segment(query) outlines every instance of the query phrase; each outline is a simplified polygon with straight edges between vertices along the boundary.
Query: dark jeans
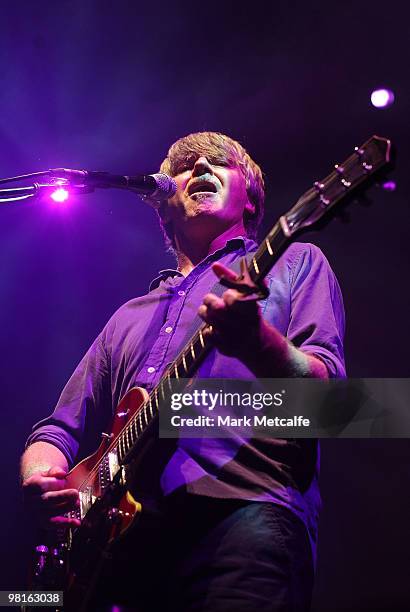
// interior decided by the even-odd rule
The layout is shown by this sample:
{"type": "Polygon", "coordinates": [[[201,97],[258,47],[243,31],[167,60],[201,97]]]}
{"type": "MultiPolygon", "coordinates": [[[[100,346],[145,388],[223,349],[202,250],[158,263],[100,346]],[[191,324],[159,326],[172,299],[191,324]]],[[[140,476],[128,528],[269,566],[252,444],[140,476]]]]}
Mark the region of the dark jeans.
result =
{"type": "Polygon", "coordinates": [[[184,612],[305,612],[309,610],[313,583],[313,564],[305,525],[287,509],[267,502],[242,502],[179,494],[163,506],[160,511],[142,515],[135,530],[118,549],[106,567],[99,583],[94,602],[90,609],[100,612],[114,610],[107,602],[120,606],[121,611],[155,612],[165,610],[184,612]]]}

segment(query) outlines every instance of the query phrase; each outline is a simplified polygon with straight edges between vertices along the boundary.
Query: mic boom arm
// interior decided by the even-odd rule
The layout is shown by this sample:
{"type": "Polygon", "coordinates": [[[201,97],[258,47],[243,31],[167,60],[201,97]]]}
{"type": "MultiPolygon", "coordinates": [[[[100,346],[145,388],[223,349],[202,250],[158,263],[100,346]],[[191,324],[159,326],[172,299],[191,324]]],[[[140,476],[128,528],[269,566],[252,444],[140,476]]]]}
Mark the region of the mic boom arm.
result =
{"type": "Polygon", "coordinates": [[[71,183],[84,184],[99,188],[119,188],[131,190],[139,194],[154,200],[162,200],[170,198],[175,194],[177,186],[174,180],[164,173],[160,173],[149,175],[135,175],[131,176],[123,175],[116,175],[106,172],[75,170],[63,168],[49,169],[49,174],[55,177],[68,179],[71,183]]]}

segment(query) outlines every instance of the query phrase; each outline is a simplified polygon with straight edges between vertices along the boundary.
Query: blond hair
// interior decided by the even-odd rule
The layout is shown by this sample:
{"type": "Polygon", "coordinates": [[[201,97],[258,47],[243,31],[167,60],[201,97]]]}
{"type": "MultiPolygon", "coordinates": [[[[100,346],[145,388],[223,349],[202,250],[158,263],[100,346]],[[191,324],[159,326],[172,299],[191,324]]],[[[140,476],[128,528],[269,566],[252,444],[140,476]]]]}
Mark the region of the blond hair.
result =
{"type": "MultiPolygon", "coordinates": [[[[170,148],[160,167],[160,171],[174,177],[183,170],[186,165],[194,162],[199,156],[205,156],[211,164],[225,164],[239,167],[245,180],[246,190],[249,200],[255,207],[255,212],[251,214],[246,211],[244,217],[244,226],[248,237],[255,239],[258,227],[262,219],[264,210],[264,182],[261,169],[252,159],[240,143],[223,134],[215,132],[200,132],[190,134],[176,141],[170,148]]],[[[165,224],[160,220],[168,245],[174,247],[171,223],[165,224]]]]}

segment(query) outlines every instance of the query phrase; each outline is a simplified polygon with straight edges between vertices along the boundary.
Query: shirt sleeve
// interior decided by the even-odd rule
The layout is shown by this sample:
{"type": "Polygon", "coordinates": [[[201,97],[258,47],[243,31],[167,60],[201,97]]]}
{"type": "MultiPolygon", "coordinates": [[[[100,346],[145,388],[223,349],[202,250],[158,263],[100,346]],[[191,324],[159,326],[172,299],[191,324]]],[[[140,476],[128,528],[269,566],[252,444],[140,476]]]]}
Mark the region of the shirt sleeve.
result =
{"type": "Polygon", "coordinates": [[[290,321],[287,335],[294,345],[304,352],[315,355],[325,363],[330,377],[346,377],[343,346],[343,341],[345,326],[345,319],[342,294],[336,278],[326,258],[318,247],[312,244],[304,244],[295,259],[290,271],[291,299],[290,321]]]}
{"type": "Polygon", "coordinates": [[[66,385],[52,414],[34,425],[32,431],[26,443],[26,448],[33,443],[39,441],[47,442],[57,447],[66,457],[70,467],[74,464],[75,459],[83,449],[89,452],[96,449],[100,433],[107,424],[112,414],[112,396],[111,392],[109,360],[100,337],[98,337],[81,361],[66,385]]]}

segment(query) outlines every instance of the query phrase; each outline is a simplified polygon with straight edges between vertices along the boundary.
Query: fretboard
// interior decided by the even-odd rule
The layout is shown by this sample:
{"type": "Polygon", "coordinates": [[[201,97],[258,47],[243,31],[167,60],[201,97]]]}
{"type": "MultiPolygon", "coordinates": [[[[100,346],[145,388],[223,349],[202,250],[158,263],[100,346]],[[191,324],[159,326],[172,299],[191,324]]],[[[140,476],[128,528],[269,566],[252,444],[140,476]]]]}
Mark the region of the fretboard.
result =
{"type": "MultiPolygon", "coordinates": [[[[204,332],[207,327],[205,322],[185,345],[173,362],[167,368],[158,384],[154,387],[147,400],[124,428],[118,438],[118,450],[120,461],[124,462],[131,456],[144,433],[159,413],[161,403],[167,399],[171,390],[171,379],[190,378],[195,372],[204,358],[212,348],[212,343],[204,332]]],[[[285,235],[279,221],[268,234],[248,263],[248,271],[252,280],[256,283],[263,280],[291,240],[285,235]]]]}
{"type": "MultiPolygon", "coordinates": [[[[294,238],[296,234],[309,227],[328,212],[335,204],[344,198],[379,169],[389,163],[391,158],[391,142],[387,139],[375,136],[356,149],[342,164],[336,164],[333,171],[321,181],[314,182],[313,187],[306,191],[289,211],[279,219],[262,242],[248,263],[248,272],[253,282],[260,283],[294,238]]],[[[204,332],[207,326],[205,322],[187,343],[170,366],[164,372],[160,381],[150,394],[148,399],[123,429],[111,446],[115,446],[120,462],[126,462],[133,453],[144,434],[158,415],[161,403],[166,400],[171,388],[171,379],[190,378],[212,347],[212,343],[204,332]]]]}

